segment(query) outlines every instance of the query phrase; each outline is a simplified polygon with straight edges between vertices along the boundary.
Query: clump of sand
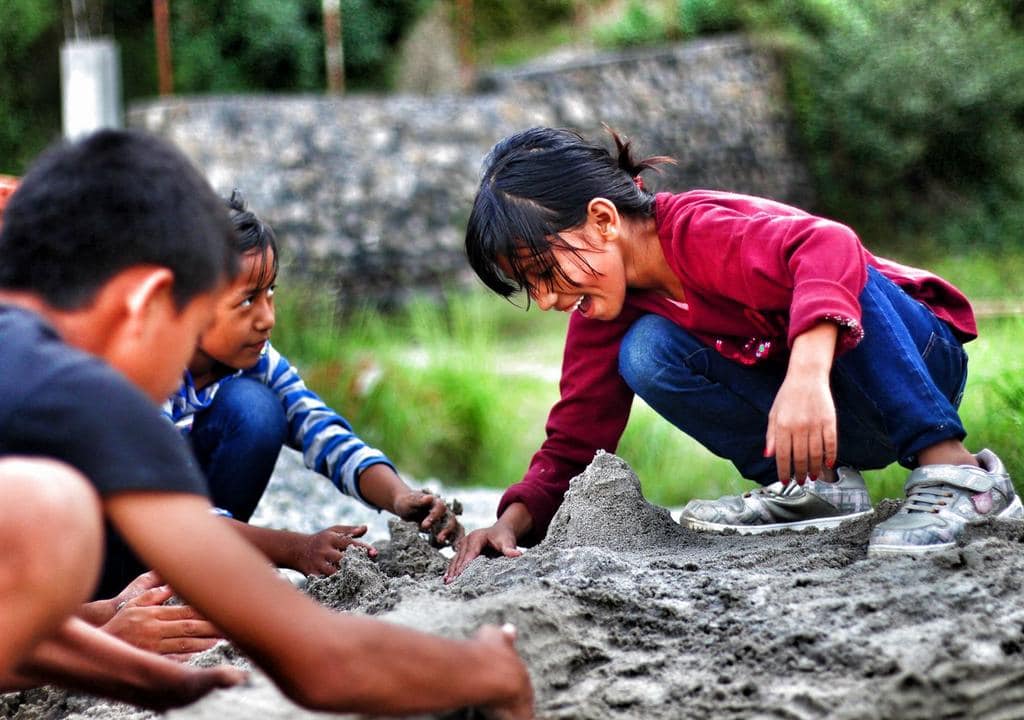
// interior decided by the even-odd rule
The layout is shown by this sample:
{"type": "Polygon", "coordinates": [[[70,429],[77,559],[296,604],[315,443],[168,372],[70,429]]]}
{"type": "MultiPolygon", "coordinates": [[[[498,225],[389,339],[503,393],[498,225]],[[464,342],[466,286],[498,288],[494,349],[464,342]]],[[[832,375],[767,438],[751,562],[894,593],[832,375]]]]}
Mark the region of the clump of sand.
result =
{"type": "MultiPolygon", "coordinates": [[[[875,516],[830,531],[752,536],[700,534],[677,526],[666,511],[646,502],[630,466],[612,454],[599,453],[587,471],[574,479],[545,541],[519,558],[478,559],[452,586],[440,582],[446,559],[408,524],[392,523],[392,540],[380,544],[377,562],[350,548],[341,573],[308,583],[309,594],[332,607],[455,637],[467,637],[482,623],[513,622],[536,689],[539,715],[546,718],[832,718],[853,719],[963,717],[1024,717],[1024,609],[1019,602],[1024,568],[1024,523],[1000,522],[971,529],[961,547],[927,557],[867,559],[865,546],[873,523],[897,507],[885,502],[875,516]]],[[[249,686],[218,692],[192,706],[167,714],[172,719],[318,718],[295,707],[258,671],[249,686]]],[[[0,706],[17,718],[150,718],[137,710],[47,689],[0,706]]],[[[242,663],[220,647],[210,651],[216,659],[242,663]]],[[[446,719],[477,717],[469,710],[444,715],[446,719]]]]}

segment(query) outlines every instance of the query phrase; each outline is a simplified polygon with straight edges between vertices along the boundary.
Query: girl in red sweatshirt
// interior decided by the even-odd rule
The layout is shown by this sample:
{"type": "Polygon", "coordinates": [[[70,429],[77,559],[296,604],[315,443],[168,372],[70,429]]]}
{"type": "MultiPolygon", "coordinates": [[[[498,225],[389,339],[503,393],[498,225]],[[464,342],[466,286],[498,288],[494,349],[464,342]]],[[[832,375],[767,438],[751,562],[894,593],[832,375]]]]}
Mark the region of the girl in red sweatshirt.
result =
{"type": "Polygon", "coordinates": [[[565,347],[560,399],[549,413],[546,440],[533,458],[524,479],[504,492],[496,524],[466,536],[448,570],[450,580],[480,553],[512,555],[541,539],[572,478],[584,469],[598,449],[614,450],[626,424],[633,394],[763,488],[745,495],[690,502],[680,520],[692,529],[759,532],[784,528],[828,527],[873,511],[859,470],[881,468],[896,460],[912,470],[902,511],[873,529],[869,549],[872,554],[929,552],[954,545],[965,526],[993,516],[1024,517],[1006,470],[992,451],[969,452],[962,443],[966,434],[957,412],[966,379],[967,359],[961,345],[978,334],[971,306],[960,290],[933,274],[873,256],[849,227],[769,199],[709,190],[653,194],[645,190],[641,174],[669,158],[634,159],[629,144],[614,133],[615,155],[568,130],[533,128],[500,141],[490,153],[468,225],[466,243],[470,264],[486,285],[505,298],[524,290],[538,306],[572,313],[565,347]]]}

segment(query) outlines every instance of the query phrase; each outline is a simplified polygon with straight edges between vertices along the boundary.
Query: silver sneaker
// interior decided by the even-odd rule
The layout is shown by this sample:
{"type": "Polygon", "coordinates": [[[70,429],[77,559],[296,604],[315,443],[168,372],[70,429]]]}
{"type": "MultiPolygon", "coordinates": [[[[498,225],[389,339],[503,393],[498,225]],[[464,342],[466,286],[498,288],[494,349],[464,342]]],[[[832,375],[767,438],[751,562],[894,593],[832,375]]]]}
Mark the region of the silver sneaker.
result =
{"type": "Polygon", "coordinates": [[[823,529],[837,526],[843,522],[873,514],[873,508],[863,479],[859,472],[847,467],[841,467],[836,470],[834,481],[822,480],[808,481],[802,486],[792,482],[785,486],[779,482],[736,496],[728,496],[715,500],[692,500],[683,509],[678,522],[694,530],[719,532],[732,529],[741,534],[754,534],[778,530],[805,530],[813,528],[823,529]]]}
{"type": "Polygon", "coordinates": [[[932,465],[920,467],[911,472],[904,489],[907,498],[898,512],[874,528],[869,541],[868,556],[899,554],[923,554],[953,547],[967,525],[979,524],[991,518],[1024,519],[1024,508],[1000,459],[991,450],[983,450],[976,455],[980,467],[957,465],[932,465]]]}

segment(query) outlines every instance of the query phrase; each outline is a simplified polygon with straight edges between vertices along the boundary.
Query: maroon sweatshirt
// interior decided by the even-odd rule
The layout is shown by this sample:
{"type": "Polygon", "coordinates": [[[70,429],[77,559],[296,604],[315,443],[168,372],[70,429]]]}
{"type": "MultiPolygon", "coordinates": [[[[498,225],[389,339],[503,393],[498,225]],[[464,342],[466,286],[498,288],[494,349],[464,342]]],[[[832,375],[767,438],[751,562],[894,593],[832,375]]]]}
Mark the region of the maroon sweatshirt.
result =
{"type": "Polygon", "coordinates": [[[525,503],[534,525],[522,545],[540,542],[572,479],[586,468],[599,448],[614,452],[628,420],[633,394],[617,371],[620,341],[633,322],[643,314],[656,313],[678,324],[726,357],[745,364],[786,357],[794,338],[826,319],[841,326],[837,353],[855,346],[861,339],[859,295],[866,282],[866,266],[873,266],[948,323],[962,341],[973,339],[978,333],[969,300],[954,286],[931,273],[872,256],[849,227],[771,200],[718,191],[696,190],[680,194],[661,193],[656,196],[655,219],[664,254],[683,286],[686,302],[677,302],[650,291],[628,291],[622,313],[612,321],[590,320],[575,312],[570,319],[560,383],[560,399],[550,411],[546,427],[547,438],[533,458],[524,479],[506,490],[498,507],[499,517],[511,503],[525,503]]]}

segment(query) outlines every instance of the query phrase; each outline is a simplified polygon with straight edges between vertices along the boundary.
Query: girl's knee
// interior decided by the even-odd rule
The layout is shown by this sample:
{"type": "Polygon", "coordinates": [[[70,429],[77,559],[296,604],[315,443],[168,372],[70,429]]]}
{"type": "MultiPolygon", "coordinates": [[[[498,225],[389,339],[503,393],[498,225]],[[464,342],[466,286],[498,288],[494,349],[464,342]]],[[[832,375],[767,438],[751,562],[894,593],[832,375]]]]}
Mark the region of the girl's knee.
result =
{"type": "Polygon", "coordinates": [[[642,397],[648,381],[664,363],[663,355],[668,345],[666,341],[668,334],[675,325],[668,320],[657,315],[645,315],[636,321],[623,337],[619,352],[619,370],[620,374],[633,391],[642,397]]]}

